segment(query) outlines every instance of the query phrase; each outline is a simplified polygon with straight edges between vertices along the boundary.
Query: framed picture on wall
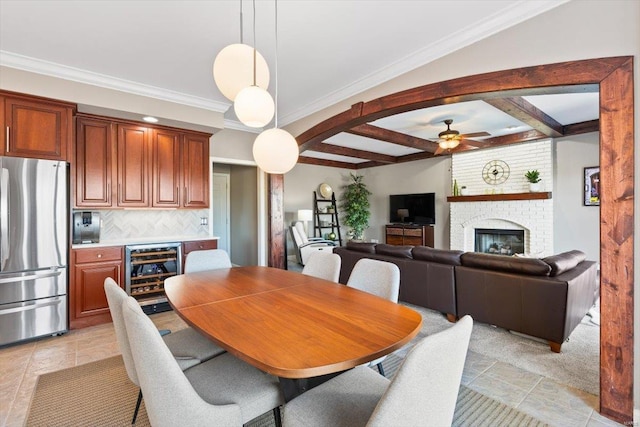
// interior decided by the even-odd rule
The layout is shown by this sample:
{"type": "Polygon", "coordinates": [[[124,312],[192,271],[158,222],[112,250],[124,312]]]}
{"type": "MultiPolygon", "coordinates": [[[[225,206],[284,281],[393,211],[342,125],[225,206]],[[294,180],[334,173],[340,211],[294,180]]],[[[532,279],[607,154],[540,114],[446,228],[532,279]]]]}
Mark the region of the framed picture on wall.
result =
{"type": "Polygon", "coordinates": [[[583,201],[585,206],[600,206],[600,182],[599,165],[594,167],[584,167],[584,192],[583,201]]]}

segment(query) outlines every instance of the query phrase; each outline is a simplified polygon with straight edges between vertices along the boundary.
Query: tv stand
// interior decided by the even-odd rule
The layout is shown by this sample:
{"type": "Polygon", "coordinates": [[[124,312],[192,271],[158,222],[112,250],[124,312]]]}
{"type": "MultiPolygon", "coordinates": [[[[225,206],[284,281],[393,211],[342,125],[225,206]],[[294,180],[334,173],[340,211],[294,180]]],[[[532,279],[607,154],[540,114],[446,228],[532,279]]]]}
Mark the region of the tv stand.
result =
{"type": "Polygon", "coordinates": [[[386,224],[386,243],[392,245],[402,245],[425,246],[434,247],[434,230],[433,226],[425,225],[417,225],[405,223],[386,224]]]}

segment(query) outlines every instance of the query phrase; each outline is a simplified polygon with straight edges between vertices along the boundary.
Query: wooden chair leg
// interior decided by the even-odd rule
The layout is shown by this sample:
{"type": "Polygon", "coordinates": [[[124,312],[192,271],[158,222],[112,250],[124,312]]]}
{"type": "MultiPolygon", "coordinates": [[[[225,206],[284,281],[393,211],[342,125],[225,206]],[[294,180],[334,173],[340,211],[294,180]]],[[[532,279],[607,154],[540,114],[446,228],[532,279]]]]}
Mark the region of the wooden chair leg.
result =
{"type": "Polygon", "coordinates": [[[131,424],[134,425],[136,421],[139,409],[141,404],[142,398],[142,391],[140,388],[139,392],[136,405],[133,416],[131,424]]]}

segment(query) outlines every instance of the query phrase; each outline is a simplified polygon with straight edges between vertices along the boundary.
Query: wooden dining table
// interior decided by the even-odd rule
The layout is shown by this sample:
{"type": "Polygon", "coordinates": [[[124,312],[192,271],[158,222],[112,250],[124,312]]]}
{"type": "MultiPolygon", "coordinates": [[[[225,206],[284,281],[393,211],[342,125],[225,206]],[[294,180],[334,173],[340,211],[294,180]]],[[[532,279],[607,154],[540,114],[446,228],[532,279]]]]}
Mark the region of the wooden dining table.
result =
{"type": "Polygon", "coordinates": [[[184,321],[237,357],[258,368],[281,378],[296,379],[315,377],[338,373],[388,354],[402,347],[418,334],[423,320],[419,313],[407,307],[343,285],[295,272],[270,267],[248,266],[185,274],[165,279],[165,291],[170,304],[184,321]]]}

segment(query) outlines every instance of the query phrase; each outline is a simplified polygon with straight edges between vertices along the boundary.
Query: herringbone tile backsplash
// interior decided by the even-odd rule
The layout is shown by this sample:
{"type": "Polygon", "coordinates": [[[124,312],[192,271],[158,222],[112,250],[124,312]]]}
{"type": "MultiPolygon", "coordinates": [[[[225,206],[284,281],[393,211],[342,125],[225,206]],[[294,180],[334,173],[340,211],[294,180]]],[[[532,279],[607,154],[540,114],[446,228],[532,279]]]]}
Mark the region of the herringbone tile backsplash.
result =
{"type": "Polygon", "coordinates": [[[112,240],[143,237],[182,236],[208,236],[209,226],[200,226],[200,217],[208,217],[209,212],[206,208],[201,210],[101,210],[102,227],[100,240],[112,240]]]}

